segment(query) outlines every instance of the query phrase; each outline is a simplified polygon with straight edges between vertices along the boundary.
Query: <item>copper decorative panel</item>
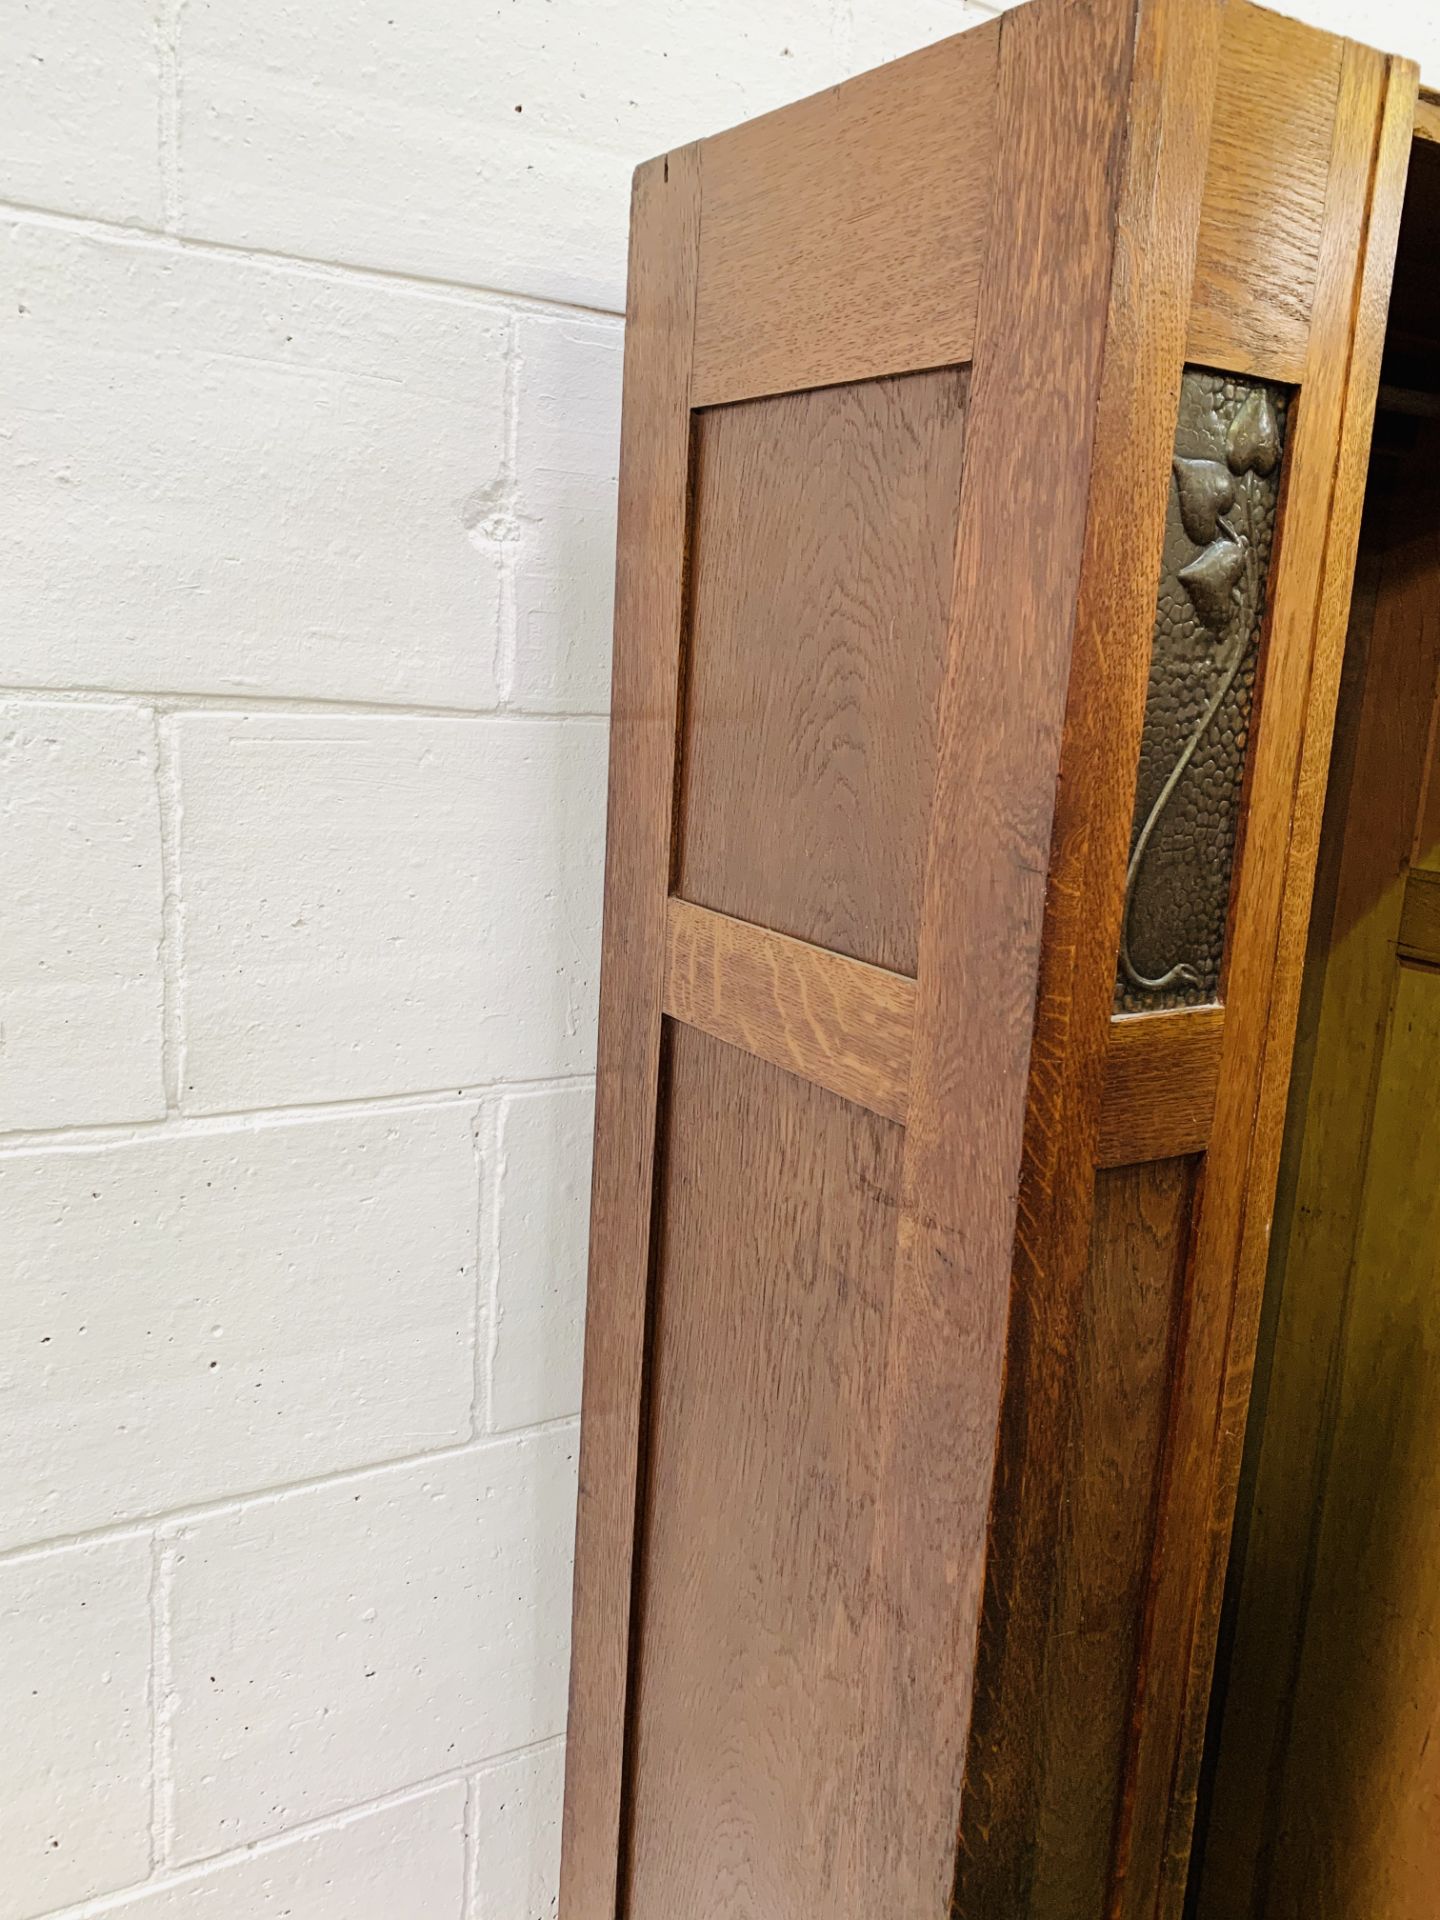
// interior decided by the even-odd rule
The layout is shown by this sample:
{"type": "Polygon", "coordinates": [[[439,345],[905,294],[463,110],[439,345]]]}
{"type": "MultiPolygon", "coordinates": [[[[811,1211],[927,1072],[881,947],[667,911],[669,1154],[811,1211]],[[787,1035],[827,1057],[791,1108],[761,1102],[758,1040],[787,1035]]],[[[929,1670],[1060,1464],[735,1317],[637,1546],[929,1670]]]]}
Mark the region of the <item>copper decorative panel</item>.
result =
{"type": "Polygon", "coordinates": [[[1116,1010],[1136,1012],[1212,1002],[1218,998],[1238,818],[1282,465],[1289,395],[1270,383],[1188,368],[1182,383],[1115,993],[1116,1010]]]}

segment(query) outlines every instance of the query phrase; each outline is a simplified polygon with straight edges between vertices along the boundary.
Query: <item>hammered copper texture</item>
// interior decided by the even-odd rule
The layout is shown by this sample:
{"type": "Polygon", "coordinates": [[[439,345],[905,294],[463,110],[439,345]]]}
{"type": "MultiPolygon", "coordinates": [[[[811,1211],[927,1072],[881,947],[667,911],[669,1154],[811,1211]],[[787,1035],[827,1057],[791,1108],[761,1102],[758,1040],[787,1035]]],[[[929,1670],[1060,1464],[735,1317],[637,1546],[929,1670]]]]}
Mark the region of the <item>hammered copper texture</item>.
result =
{"type": "Polygon", "coordinates": [[[1237,824],[1280,483],[1288,394],[1271,384],[1188,367],[1183,376],[1140,760],[1122,946],[1115,993],[1116,1011],[1137,1012],[1214,1002],[1219,996],[1237,824]],[[1167,798],[1164,790],[1188,751],[1190,756],[1167,798]]]}

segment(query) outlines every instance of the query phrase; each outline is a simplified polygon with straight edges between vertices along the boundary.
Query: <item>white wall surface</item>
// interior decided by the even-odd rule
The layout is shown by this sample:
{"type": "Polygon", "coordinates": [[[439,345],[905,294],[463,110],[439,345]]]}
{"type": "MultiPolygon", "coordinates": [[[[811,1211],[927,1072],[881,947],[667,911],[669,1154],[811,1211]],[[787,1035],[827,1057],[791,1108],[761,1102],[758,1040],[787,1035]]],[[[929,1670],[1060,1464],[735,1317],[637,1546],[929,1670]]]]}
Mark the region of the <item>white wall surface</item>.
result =
{"type": "MultiPolygon", "coordinates": [[[[0,1916],[163,1920],[538,1920],[554,1908],[587,1197],[625,229],[632,164],[963,26],[988,9],[945,0],[11,0],[0,73],[0,1291],[0,1916]]],[[[1325,0],[1310,17],[1440,62],[1434,10],[1325,0]]]]}

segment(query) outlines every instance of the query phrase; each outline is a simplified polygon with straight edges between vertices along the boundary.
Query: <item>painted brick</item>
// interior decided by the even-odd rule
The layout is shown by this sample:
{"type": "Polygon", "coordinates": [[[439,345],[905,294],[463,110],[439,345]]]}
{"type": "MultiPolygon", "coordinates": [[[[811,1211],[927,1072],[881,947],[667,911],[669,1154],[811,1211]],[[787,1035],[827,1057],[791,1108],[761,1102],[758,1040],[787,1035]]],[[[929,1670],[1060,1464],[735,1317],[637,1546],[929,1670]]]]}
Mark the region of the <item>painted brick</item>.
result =
{"type": "Polygon", "coordinates": [[[463,1896],[465,1791],[462,1783],[450,1783],[398,1803],[353,1815],[325,1828],[264,1845],[251,1853],[180,1873],[155,1886],[139,1888],[85,1912],[87,1918],[114,1915],[120,1920],[458,1920],[463,1896]]]}
{"type": "Polygon", "coordinates": [[[24,1920],[144,1877],[149,1865],[151,1807],[148,1716],[151,1556],[148,1540],[126,1539],[74,1547],[0,1563],[0,1909],[8,1920],[24,1920]]]}
{"type": "Polygon", "coordinates": [[[472,1339],[476,1189],[471,1107],[451,1106],[314,1119],[0,1156],[0,1214],[6,1221],[5,1285],[0,1290],[0,1458],[6,1462],[0,1543],[39,1539],[452,1443],[468,1436],[473,1387],[472,1339]]]}
{"type": "Polygon", "coordinates": [[[602,712],[608,709],[616,526],[622,328],[619,321],[527,316],[518,324],[516,498],[520,532],[516,568],[515,652],[512,697],[522,709],[602,712]]]}
{"type": "Polygon", "coordinates": [[[5,282],[15,295],[0,306],[0,392],[11,429],[2,453],[6,511],[0,531],[0,617],[6,634],[5,675],[13,684],[293,695],[464,706],[494,704],[500,561],[476,528],[503,461],[506,315],[474,298],[185,251],[143,240],[104,240],[22,219],[0,233],[5,282]]]}
{"type": "Polygon", "coordinates": [[[592,1088],[542,1090],[506,1097],[499,1121],[495,1177],[498,1255],[489,1404],[491,1425],[502,1430],[575,1414],[580,1406],[593,1106],[592,1088]]]}
{"type": "Polygon", "coordinates": [[[0,1130],[141,1119],[163,1114],[161,936],[163,891],[153,715],[140,709],[8,700],[0,704],[0,966],[5,983],[0,1021],[0,1130]]]}
{"type": "Polygon", "coordinates": [[[471,1828],[475,1839],[469,1920],[551,1920],[557,1911],[564,1749],[558,1745],[508,1760],[477,1775],[471,1783],[471,1828]]]}
{"type": "Polygon", "coordinates": [[[186,1524],[173,1541],[172,1608],[174,1819],[177,1859],[191,1859],[328,1813],[391,1789],[553,1737],[564,1724],[576,1442],[569,1428],[287,1495],[186,1524]]]}
{"type": "Polygon", "coordinates": [[[160,78],[154,0],[104,0],[104,4],[81,7],[68,0],[27,0],[6,11],[5,61],[0,132],[0,197],[10,202],[117,221],[158,226],[162,212],[159,131],[160,78]]]}
{"type": "Polygon", "coordinates": [[[618,311],[623,305],[629,178],[635,162],[829,83],[839,76],[833,0],[787,0],[738,8],[728,0],[553,0],[482,17],[460,0],[360,0],[342,9],[299,5],[295,0],[217,0],[186,11],[182,33],[184,225],[187,232],[230,242],[530,293],[618,311]]]}
{"type": "Polygon", "coordinates": [[[599,914],[605,732],[602,722],[205,714],[177,721],[183,807],[181,863],[187,976],[184,1100],[199,1111],[463,1086],[589,1070],[592,1059],[599,914]]]}

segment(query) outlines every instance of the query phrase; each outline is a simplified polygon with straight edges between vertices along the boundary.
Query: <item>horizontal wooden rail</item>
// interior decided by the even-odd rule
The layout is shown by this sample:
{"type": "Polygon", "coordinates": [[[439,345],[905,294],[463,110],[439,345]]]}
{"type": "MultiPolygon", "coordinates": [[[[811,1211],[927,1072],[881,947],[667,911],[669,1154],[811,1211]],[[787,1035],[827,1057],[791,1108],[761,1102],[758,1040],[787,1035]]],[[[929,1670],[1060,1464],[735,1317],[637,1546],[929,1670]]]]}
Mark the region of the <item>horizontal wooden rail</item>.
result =
{"type": "MultiPolygon", "coordinates": [[[[669,904],[664,1012],[670,1016],[903,1125],[908,1113],[915,985],[912,979],[673,897],[669,904]]],[[[1209,1007],[1118,1018],[1111,1023],[1097,1159],[1104,1166],[1125,1165],[1201,1151],[1207,1144],[1213,1120],[1224,1010],[1209,1007]]]]}
{"type": "Polygon", "coordinates": [[[1122,1166],[1203,1151],[1209,1141],[1215,1109],[1224,1018],[1222,1007],[1211,1006],[1118,1017],[1111,1023],[1106,1063],[1097,1158],[1100,1166],[1122,1166]]]}
{"type": "Polygon", "coordinates": [[[904,1121],[908,1107],[914,999],[913,980],[678,899],[670,900],[664,1009],[670,1016],[896,1121],[904,1121]]]}

